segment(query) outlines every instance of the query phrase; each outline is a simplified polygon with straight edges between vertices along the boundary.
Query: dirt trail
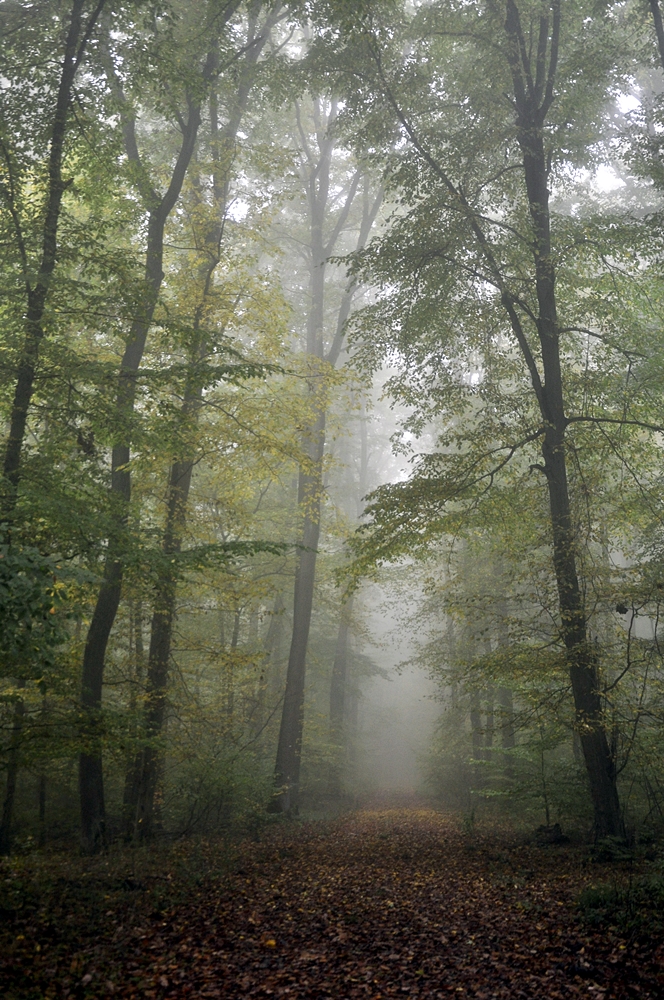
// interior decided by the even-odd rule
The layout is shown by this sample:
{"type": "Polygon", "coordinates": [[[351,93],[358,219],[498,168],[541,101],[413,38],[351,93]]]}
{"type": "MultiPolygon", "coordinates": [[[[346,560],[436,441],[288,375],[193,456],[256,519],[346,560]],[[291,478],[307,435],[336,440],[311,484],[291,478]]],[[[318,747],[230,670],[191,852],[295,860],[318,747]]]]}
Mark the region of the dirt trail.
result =
{"type": "Polygon", "coordinates": [[[664,994],[664,946],[625,939],[613,931],[587,929],[577,920],[574,901],[584,885],[613,876],[583,862],[583,852],[570,846],[544,848],[517,842],[506,835],[470,833],[431,810],[364,811],[331,823],[281,825],[258,844],[243,844],[231,877],[209,876],[159,913],[111,899],[107,932],[66,952],[52,943],[58,966],[45,970],[46,954],[35,954],[30,934],[25,934],[13,953],[15,976],[21,965],[22,988],[16,978],[11,1000],[44,996],[195,998],[211,997],[362,998],[465,996],[479,998],[661,998],[664,994]],[[38,969],[51,972],[52,992],[39,985],[38,969]]]}

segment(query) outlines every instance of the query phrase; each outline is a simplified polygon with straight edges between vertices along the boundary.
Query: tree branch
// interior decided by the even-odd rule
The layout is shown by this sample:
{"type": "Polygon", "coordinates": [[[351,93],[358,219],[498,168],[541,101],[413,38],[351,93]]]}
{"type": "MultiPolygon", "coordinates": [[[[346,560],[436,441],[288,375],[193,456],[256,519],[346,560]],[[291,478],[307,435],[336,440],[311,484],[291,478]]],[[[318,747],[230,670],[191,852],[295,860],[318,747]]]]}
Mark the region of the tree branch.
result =
{"type": "Polygon", "coordinates": [[[584,422],[591,423],[599,425],[604,424],[611,424],[623,426],[635,426],[655,432],[664,433],[664,425],[657,425],[642,421],[618,418],[580,416],[571,416],[565,418],[565,425],[584,422]]]}
{"type": "Polygon", "coordinates": [[[333,230],[324,248],[324,252],[325,256],[330,256],[347,220],[356,194],[358,185],[361,177],[361,172],[358,167],[353,177],[345,201],[333,230]]]}
{"type": "Polygon", "coordinates": [[[560,0],[553,0],[553,28],[552,32],[548,79],[544,101],[541,110],[542,120],[545,117],[553,102],[553,94],[557,70],[561,20],[561,7],[560,0]]]}

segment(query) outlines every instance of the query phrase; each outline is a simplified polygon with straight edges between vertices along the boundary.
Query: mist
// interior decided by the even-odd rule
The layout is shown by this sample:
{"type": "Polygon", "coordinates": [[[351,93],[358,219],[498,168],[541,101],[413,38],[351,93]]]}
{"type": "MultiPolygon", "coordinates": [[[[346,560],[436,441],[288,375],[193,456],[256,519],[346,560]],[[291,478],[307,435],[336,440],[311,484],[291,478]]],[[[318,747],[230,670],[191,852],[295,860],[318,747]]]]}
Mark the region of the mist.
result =
{"type": "Polygon", "coordinates": [[[415,650],[414,638],[402,624],[396,625],[379,588],[375,587],[364,597],[370,608],[367,617],[367,629],[371,638],[361,649],[380,667],[377,672],[362,683],[358,729],[356,739],[356,782],[358,795],[398,799],[426,792],[426,758],[440,711],[437,687],[423,667],[409,662],[415,650]]]}

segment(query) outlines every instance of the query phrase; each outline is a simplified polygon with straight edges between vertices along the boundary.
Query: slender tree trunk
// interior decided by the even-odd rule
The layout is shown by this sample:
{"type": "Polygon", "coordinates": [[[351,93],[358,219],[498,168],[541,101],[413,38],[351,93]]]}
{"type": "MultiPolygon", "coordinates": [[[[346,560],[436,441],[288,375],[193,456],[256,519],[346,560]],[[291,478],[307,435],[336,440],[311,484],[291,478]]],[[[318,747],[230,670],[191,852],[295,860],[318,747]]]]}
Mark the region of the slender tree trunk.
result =
{"type": "Polygon", "coordinates": [[[659,0],[649,0],[654,23],[657,40],[660,60],[664,69],[664,27],[659,0]]]}
{"type": "MultiPolygon", "coordinates": [[[[13,723],[9,747],[6,787],[0,824],[0,855],[9,855],[11,848],[11,832],[20,758],[20,752],[25,713],[24,699],[20,695],[15,702],[13,723]]],[[[25,688],[25,679],[19,679],[16,686],[21,690],[25,688]]]]}
{"type": "Polygon", "coordinates": [[[21,456],[41,345],[44,336],[43,319],[47,296],[57,261],[59,225],[63,195],[68,183],[61,176],[74,79],[85,53],[88,43],[103,10],[104,0],[99,0],[86,22],[82,18],[86,0],[73,0],[51,131],[45,216],[42,231],[41,254],[34,282],[31,276],[32,268],[29,260],[15,205],[11,206],[17,229],[16,234],[23,266],[26,291],[25,337],[19,361],[3,465],[4,480],[0,508],[0,521],[11,521],[16,504],[21,471],[21,456]]]}
{"type": "MultiPolygon", "coordinates": [[[[307,465],[299,469],[298,502],[302,517],[302,531],[295,575],[293,628],[275,769],[275,793],[269,807],[272,812],[297,812],[299,803],[300,763],[303,737],[306,660],[315,582],[317,547],[319,542],[326,418],[324,392],[320,385],[321,366],[313,362],[313,377],[309,383],[315,417],[303,436],[303,447],[308,459],[307,465]]],[[[355,292],[355,283],[351,281],[343,296],[337,316],[336,328],[326,355],[324,345],[326,263],[334,250],[358,190],[360,170],[353,177],[346,199],[328,238],[324,235],[330,185],[330,170],[335,141],[330,128],[336,117],[336,104],[333,100],[327,121],[323,121],[321,101],[314,99],[313,113],[320,155],[315,165],[307,147],[308,173],[306,177],[310,228],[310,305],[307,321],[307,355],[336,367],[343,345],[345,330],[355,292]]],[[[382,202],[382,190],[371,200],[367,183],[364,189],[363,215],[356,249],[364,247],[382,202]]]]}
{"type": "MultiPolygon", "coordinates": [[[[293,625],[281,722],[275,766],[275,795],[270,806],[273,811],[294,812],[298,811],[300,767],[303,731],[306,660],[313,601],[323,485],[322,463],[325,445],[325,407],[317,397],[321,392],[315,377],[308,385],[314,403],[315,419],[303,435],[303,447],[309,464],[300,467],[298,481],[298,504],[302,518],[302,529],[295,573],[293,625]]],[[[330,166],[334,143],[329,134],[318,139],[320,155],[315,167],[311,165],[307,177],[310,232],[310,273],[309,280],[310,306],[307,321],[307,353],[313,359],[322,359],[324,352],[324,315],[326,260],[327,255],[323,229],[325,223],[330,179],[330,166]]],[[[319,131],[321,109],[320,102],[314,100],[314,115],[319,131]]],[[[314,376],[321,375],[314,363],[314,376]]],[[[328,129],[334,111],[326,123],[328,129]]]]}
{"type": "Polygon", "coordinates": [[[38,780],[38,817],[39,829],[38,842],[40,847],[44,847],[46,840],[46,785],[47,781],[45,773],[41,773],[38,780]]]}
{"type": "MultiPolygon", "coordinates": [[[[104,0],[98,0],[86,22],[83,15],[86,0],[73,0],[51,132],[46,205],[42,234],[41,255],[34,284],[31,275],[31,268],[20,227],[17,232],[26,284],[26,300],[25,337],[19,361],[3,463],[3,480],[0,502],[0,520],[11,523],[15,511],[21,474],[21,459],[26,430],[28,414],[34,391],[34,384],[44,332],[43,319],[49,290],[57,262],[59,226],[63,196],[68,184],[62,176],[63,159],[74,80],[93,32],[104,8],[104,0]]],[[[7,821],[11,823],[14,792],[4,802],[9,811],[7,821]]],[[[3,816],[0,836],[9,835],[3,816]]]]}
{"type": "Polygon", "coordinates": [[[483,758],[483,738],[481,720],[481,705],[480,694],[478,690],[474,689],[470,691],[470,718],[473,762],[473,784],[475,788],[479,788],[484,783],[480,762],[483,758]]]}
{"type": "MultiPolygon", "coordinates": [[[[568,484],[565,444],[566,421],[562,377],[555,283],[556,277],[551,247],[549,198],[549,170],[544,144],[544,122],[553,97],[561,16],[560,0],[554,2],[547,79],[538,69],[536,86],[530,87],[526,82],[529,75],[534,78],[515,0],[508,0],[505,24],[517,115],[517,136],[521,151],[533,233],[533,252],[538,310],[537,331],[541,352],[543,379],[539,375],[531,357],[529,365],[544,424],[542,451],[549,496],[554,566],[558,589],[562,639],[566,649],[579,733],[594,807],[596,836],[622,835],[624,831],[616,784],[616,773],[603,720],[597,658],[589,640],[586,610],[577,572],[574,531],[568,484]]],[[[514,299],[504,292],[503,299],[515,327],[514,299]]],[[[523,334],[520,342],[528,360],[530,356],[523,334]]],[[[548,29],[548,22],[543,21],[540,27],[548,29]]]]}
{"type": "MultiPolygon", "coordinates": [[[[516,746],[514,718],[513,694],[511,689],[501,686],[498,690],[498,703],[500,707],[500,712],[501,746],[504,751],[512,750],[516,746]]],[[[513,770],[511,758],[509,754],[504,755],[504,769],[505,777],[509,779],[512,777],[513,770]]]]}
{"type": "Polygon", "coordinates": [[[494,700],[495,696],[493,685],[489,684],[487,688],[486,697],[486,721],[484,739],[485,759],[489,762],[492,758],[492,752],[494,740],[495,706],[494,700]]]}
{"type": "Polygon", "coordinates": [[[159,770],[160,749],[159,744],[164,722],[176,595],[177,575],[173,560],[180,553],[186,517],[186,510],[194,462],[174,462],[170,472],[167,502],[167,517],[163,545],[164,568],[160,574],[153,612],[147,671],[146,704],[144,714],[144,736],[145,744],[134,765],[135,791],[132,796],[134,808],[134,836],[147,840],[153,835],[154,802],[159,770]]]}
{"type": "MultiPolygon", "coordinates": [[[[161,739],[165,720],[173,631],[176,609],[177,581],[173,560],[180,553],[187,519],[187,508],[195,456],[175,460],[170,470],[166,504],[167,512],[162,548],[164,559],[158,582],[152,621],[147,674],[147,693],[144,720],[145,744],[134,765],[135,772],[130,811],[134,818],[133,835],[143,840],[152,838],[155,827],[155,798],[161,765],[161,739]]],[[[202,400],[202,389],[196,382],[196,367],[204,358],[207,344],[201,330],[206,304],[212,290],[213,276],[221,258],[221,246],[236,138],[255,79],[255,65],[267,42],[278,11],[275,6],[258,33],[254,12],[248,19],[247,52],[240,75],[237,94],[229,121],[223,129],[219,128],[216,96],[213,91],[210,100],[211,145],[214,166],[213,185],[215,216],[204,241],[205,257],[200,269],[202,296],[194,318],[195,343],[192,354],[192,381],[186,391],[182,407],[182,418],[196,423],[202,400]]],[[[240,614],[237,610],[232,647],[238,645],[240,614]]],[[[207,60],[216,69],[219,55],[215,50],[207,60]]]]}
{"type": "MultiPolygon", "coordinates": [[[[188,99],[188,119],[184,125],[182,142],[166,193],[161,198],[145,181],[142,185],[142,193],[149,209],[148,217],[144,299],[138,316],[132,325],[120,368],[115,406],[115,417],[121,436],[112,449],[111,490],[116,500],[116,522],[108,546],[103,577],[88,632],[83,659],[81,691],[82,727],[85,748],[79,759],[79,786],[82,846],[87,853],[100,849],[105,843],[105,813],[102,760],[103,726],[101,707],[106,650],[120,602],[124,565],[124,548],[131,496],[130,447],[130,429],[133,417],[138,374],[163,278],[163,245],[166,222],[179,197],[194,148],[201,120],[201,100],[188,99]]],[[[144,170],[136,144],[134,120],[125,107],[123,93],[110,65],[108,77],[120,103],[127,155],[140,172],[144,170]]],[[[215,52],[208,56],[203,74],[205,81],[213,71],[215,52]]]]}
{"type": "Polygon", "coordinates": [[[134,834],[138,780],[136,764],[140,758],[135,749],[139,731],[137,719],[137,690],[144,685],[145,661],[145,654],[143,638],[143,619],[142,602],[131,600],[129,607],[130,629],[130,646],[132,655],[131,684],[129,700],[129,709],[131,720],[130,739],[130,748],[127,761],[123,799],[123,828],[127,839],[131,839],[134,834]]]}
{"type": "MultiPolygon", "coordinates": [[[[122,441],[112,448],[111,490],[117,499],[115,534],[109,540],[103,578],[89,627],[83,657],[81,692],[82,723],[85,747],[79,758],[79,787],[83,849],[90,853],[104,846],[105,840],[105,813],[102,760],[103,724],[101,711],[103,678],[107,645],[120,603],[124,565],[123,536],[127,523],[131,496],[130,445],[122,441]]],[[[137,376],[162,279],[163,235],[167,216],[160,207],[150,214],[145,278],[146,290],[141,317],[134,322],[121,365],[115,408],[118,425],[126,428],[132,419],[137,376]]]]}
{"type": "Polygon", "coordinates": [[[330,727],[332,741],[335,747],[335,757],[330,776],[330,793],[338,797],[341,793],[342,765],[342,757],[345,746],[345,725],[346,693],[349,657],[349,639],[350,619],[352,612],[353,596],[341,607],[330,689],[330,727]]]}
{"type": "MultiPolygon", "coordinates": [[[[112,489],[120,498],[117,537],[110,540],[104,578],[90,628],[84,656],[82,698],[87,727],[93,731],[93,752],[81,755],[79,773],[83,843],[86,850],[95,850],[104,840],[105,818],[100,734],[94,735],[95,726],[99,728],[102,686],[106,648],[119,605],[123,571],[122,539],[131,495],[130,445],[124,441],[112,450],[112,489]]],[[[133,413],[137,377],[163,276],[163,239],[166,222],[179,197],[195,145],[201,120],[201,101],[188,96],[188,114],[181,147],[167,191],[161,199],[151,187],[139,156],[135,135],[135,121],[126,110],[122,88],[108,59],[109,79],[123,110],[122,122],[127,155],[141,173],[141,193],[150,208],[146,265],[146,302],[143,314],[134,325],[121,367],[116,410],[119,426],[129,427],[133,413]]],[[[146,709],[146,731],[154,736],[162,728],[175,603],[175,583],[168,570],[157,586],[156,609],[153,617],[148,668],[148,705],[146,709]]],[[[166,532],[163,547],[178,551],[185,517],[186,496],[182,505],[183,490],[188,494],[193,462],[186,460],[173,463],[170,473],[166,532]],[[169,530],[176,532],[169,541],[169,530]]],[[[278,16],[278,4],[267,17],[261,36],[255,35],[253,13],[249,18],[250,34],[246,64],[240,78],[236,110],[222,135],[228,147],[233,143],[254,78],[246,69],[254,66],[278,16]]],[[[154,747],[147,746],[134,782],[130,806],[135,802],[135,827],[146,837],[151,831],[157,764],[154,747]]],[[[219,258],[219,243],[223,230],[223,210],[212,231],[216,258],[205,263],[206,291],[219,258]]],[[[216,44],[209,50],[200,80],[206,86],[218,71],[218,48],[216,44]]],[[[224,206],[228,188],[228,164],[221,164],[224,174],[222,197],[224,206]]],[[[224,23],[231,18],[240,3],[229,3],[223,12],[224,23]]],[[[215,166],[215,196],[219,196],[219,162],[215,166]]],[[[213,100],[210,111],[214,129],[216,121],[216,104],[213,100]]],[[[212,153],[219,161],[219,146],[212,153]]]]}
{"type": "Polygon", "coordinates": [[[321,413],[316,427],[311,457],[314,470],[312,475],[305,468],[300,468],[298,496],[300,508],[306,510],[299,553],[297,557],[294,594],[293,626],[275,770],[276,795],[271,808],[283,812],[298,812],[300,765],[303,732],[306,659],[314,592],[317,550],[319,541],[322,482],[322,461],[325,437],[324,428],[325,414],[321,413]]]}
{"type": "Polygon", "coordinates": [[[259,681],[258,700],[255,727],[256,735],[262,732],[266,721],[266,715],[269,708],[281,687],[277,669],[280,653],[284,623],[284,613],[285,607],[283,594],[280,590],[276,595],[267,630],[263,643],[259,681]]]}

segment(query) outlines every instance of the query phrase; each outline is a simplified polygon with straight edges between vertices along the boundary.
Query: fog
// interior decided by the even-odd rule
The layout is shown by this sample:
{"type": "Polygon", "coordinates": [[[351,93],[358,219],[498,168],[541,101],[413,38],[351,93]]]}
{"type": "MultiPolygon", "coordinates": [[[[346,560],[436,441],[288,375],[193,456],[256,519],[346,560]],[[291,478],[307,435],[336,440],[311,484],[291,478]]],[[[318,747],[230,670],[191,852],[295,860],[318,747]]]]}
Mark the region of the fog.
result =
{"type": "Polygon", "coordinates": [[[381,672],[366,679],[362,684],[358,725],[356,766],[357,786],[360,794],[375,795],[388,794],[401,795],[423,791],[422,759],[430,745],[434,727],[440,712],[440,704],[435,699],[436,686],[420,667],[407,663],[413,652],[414,636],[396,620],[382,590],[376,587],[367,596],[368,612],[367,627],[374,640],[363,645],[362,651],[376,663],[381,672]]]}

